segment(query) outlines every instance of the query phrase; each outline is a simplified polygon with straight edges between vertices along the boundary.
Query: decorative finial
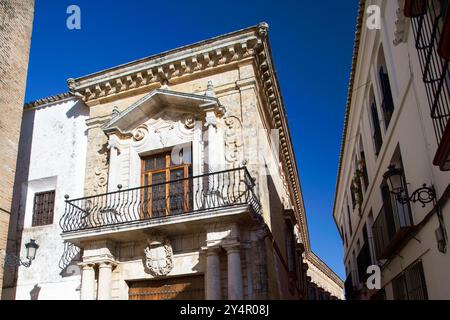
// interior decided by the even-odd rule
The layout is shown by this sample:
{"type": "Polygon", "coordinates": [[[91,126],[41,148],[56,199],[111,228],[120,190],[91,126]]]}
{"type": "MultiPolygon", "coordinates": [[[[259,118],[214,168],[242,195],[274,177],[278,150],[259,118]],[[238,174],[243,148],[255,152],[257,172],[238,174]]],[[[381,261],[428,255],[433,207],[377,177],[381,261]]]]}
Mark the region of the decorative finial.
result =
{"type": "Polygon", "coordinates": [[[214,91],[214,87],[212,81],[208,81],[207,85],[207,89],[205,93],[205,96],[210,97],[216,97],[216,95],[214,91]]]}
{"type": "Polygon", "coordinates": [[[68,80],[67,78],[67,83],[68,87],[71,92],[75,90],[75,80],[73,78],[69,78],[68,80]]]}
{"type": "Polygon", "coordinates": [[[266,37],[268,34],[269,27],[268,23],[264,22],[262,22],[258,24],[258,34],[262,37],[266,37]]]}
{"type": "Polygon", "coordinates": [[[69,199],[69,195],[67,194],[63,197],[67,200],[69,199]]]}

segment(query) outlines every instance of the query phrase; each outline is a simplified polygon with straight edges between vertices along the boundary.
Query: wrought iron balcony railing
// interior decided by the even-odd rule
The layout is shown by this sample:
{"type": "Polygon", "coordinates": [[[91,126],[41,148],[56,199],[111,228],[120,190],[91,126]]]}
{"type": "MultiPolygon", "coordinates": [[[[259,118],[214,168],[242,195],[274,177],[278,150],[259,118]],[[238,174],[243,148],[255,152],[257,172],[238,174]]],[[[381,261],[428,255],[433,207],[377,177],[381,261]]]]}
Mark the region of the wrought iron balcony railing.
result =
{"type": "Polygon", "coordinates": [[[251,210],[260,213],[260,203],[254,192],[254,181],[245,167],[169,181],[141,187],[107,193],[78,199],[66,200],[66,211],[59,223],[64,233],[68,232],[122,224],[178,215],[188,215],[202,212],[206,210],[243,205],[249,205],[251,210]]]}
{"type": "Polygon", "coordinates": [[[392,208],[389,206],[383,206],[373,225],[373,232],[375,243],[376,258],[381,260],[390,258],[395,252],[402,242],[414,229],[410,213],[409,206],[400,204],[397,204],[397,208],[392,208]]]}
{"type": "Polygon", "coordinates": [[[426,0],[407,0],[405,10],[406,16],[410,17],[415,38],[415,43],[422,71],[423,80],[427,93],[431,117],[433,121],[437,142],[439,146],[446,126],[450,118],[450,71],[448,58],[439,54],[439,48],[446,40],[448,44],[448,37],[450,33],[448,30],[450,16],[449,11],[450,1],[426,0]]]}

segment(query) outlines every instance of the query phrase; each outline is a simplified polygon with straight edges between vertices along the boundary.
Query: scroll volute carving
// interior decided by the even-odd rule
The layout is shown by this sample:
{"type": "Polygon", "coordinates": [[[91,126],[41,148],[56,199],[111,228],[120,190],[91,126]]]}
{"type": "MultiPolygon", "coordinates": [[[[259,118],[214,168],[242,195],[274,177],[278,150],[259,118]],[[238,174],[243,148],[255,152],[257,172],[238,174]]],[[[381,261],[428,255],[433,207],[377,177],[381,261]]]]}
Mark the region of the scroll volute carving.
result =
{"type": "Polygon", "coordinates": [[[243,154],[244,148],[242,126],[240,119],[234,116],[230,116],[225,119],[225,123],[226,127],[225,134],[225,159],[233,168],[241,166],[243,159],[243,154]]]}

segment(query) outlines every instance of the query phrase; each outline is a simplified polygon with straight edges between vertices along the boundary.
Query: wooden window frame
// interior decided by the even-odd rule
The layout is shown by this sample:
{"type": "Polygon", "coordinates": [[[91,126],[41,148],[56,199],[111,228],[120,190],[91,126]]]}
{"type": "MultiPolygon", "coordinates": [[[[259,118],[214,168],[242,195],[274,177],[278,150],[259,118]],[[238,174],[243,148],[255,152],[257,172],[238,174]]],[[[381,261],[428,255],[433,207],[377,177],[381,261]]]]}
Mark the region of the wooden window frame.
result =
{"type": "MultiPolygon", "coordinates": [[[[190,211],[190,203],[188,198],[189,184],[190,170],[193,164],[172,165],[171,154],[172,150],[161,152],[147,156],[141,157],[141,186],[145,186],[145,177],[148,176],[148,185],[151,185],[153,174],[165,173],[165,180],[164,184],[165,188],[165,201],[164,216],[170,215],[170,187],[171,183],[169,183],[171,172],[177,170],[183,170],[183,187],[184,191],[183,200],[183,213],[190,211]],[[145,169],[145,164],[147,160],[161,155],[165,155],[165,168],[159,168],[148,170],[145,169]]],[[[148,199],[146,207],[146,212],[142,212],[143,217],[153,217],[153,207],[152,188],[148,188],[148,191],[147,195],[148,199]]],[[[141,195],[142,199],[145,199],[145,188],[143,188],[141,195]]]]}

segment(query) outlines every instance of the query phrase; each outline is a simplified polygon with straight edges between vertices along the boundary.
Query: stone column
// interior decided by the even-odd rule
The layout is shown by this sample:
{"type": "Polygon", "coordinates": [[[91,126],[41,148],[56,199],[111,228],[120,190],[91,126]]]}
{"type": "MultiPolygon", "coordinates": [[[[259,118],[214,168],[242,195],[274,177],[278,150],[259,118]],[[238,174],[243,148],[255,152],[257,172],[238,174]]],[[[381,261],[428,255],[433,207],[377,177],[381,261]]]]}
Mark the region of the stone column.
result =
{"type": "Polygon", "coordinates": [[[227,253],[228,271],[228,300],[243,300],[243,287],[242,272],[240,252],[240,248],[239,244],[235,244],[224,247],[227,253]]]}
{"type": "Polygon", "coordinates": [[[107,261],[105,262],[101,262],[99,265],[99,271],[98,290],[97,299],[100,300],[111,300],[112,282],[112,271],[113,265],[111,262],[107,261]]]}
{"type": "Polygon", "coordinates": [[[221,300],[221,285],[220,270],[219,247],[208,247],[206,250],[206,275],[205,279],[206,297],[207,300],[221,300]]]}
{"type": "Polygon", "coordinates": [[[81,294],[81,300],[95,300],[94,292],[95,290],[95,272],[94,268],[95,264],[91,263],[81,263],[80,265],[82,269],[82,273],[81,294]]]}

